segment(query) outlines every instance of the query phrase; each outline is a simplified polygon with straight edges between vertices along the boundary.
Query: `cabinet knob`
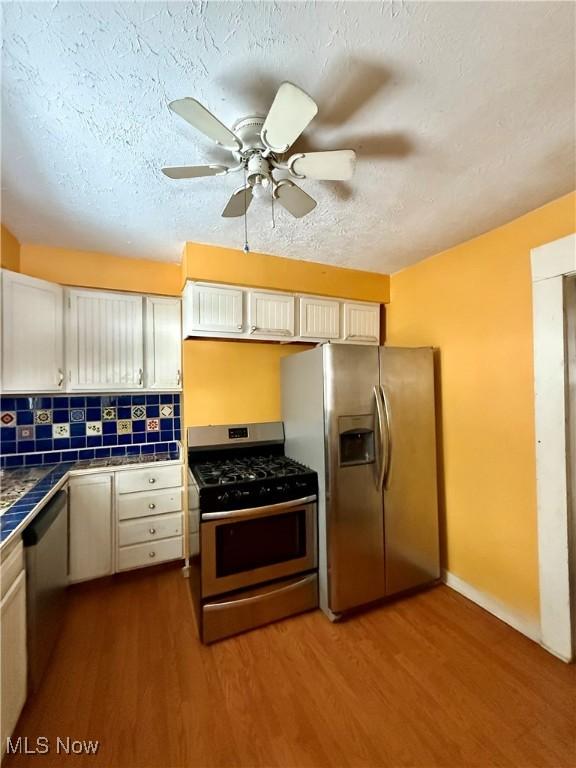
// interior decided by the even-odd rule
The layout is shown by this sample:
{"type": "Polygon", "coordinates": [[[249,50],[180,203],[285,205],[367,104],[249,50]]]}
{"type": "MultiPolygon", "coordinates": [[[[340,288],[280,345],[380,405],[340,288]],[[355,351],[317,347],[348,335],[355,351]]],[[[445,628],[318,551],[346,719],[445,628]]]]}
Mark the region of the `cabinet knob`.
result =
{"type": "Polygon", "coordinates": [[[257,329],[257,327],[256,325],[252,325],[250,329],[250,333],[254,333],[257,329]]]}
{"type": "Polygon", "coordinates": [[[180,386],[182,382],[181,370],[179,369],[178,368],[177,375],[177,385],[180,386]]]}
{"type": "Polygon", "coordinates": [[[62,387],[64,380],[64,371],[62,368],[58,368],[58,375],[59,377],[57,386],[60,388],[62,387]]]}
{"type": "Polygon", "coordinates": [[[154,484],[156,482],[156,478],[152,477],[147,481],[151,484],[154,484]]]}
{"type": "Polygon", "coordinates": [[[153,535],[154,534],[156,533],[156,529],[152,527],[152,528],[149,529],[149,533],[153,535]]]}
{"type": "Polygon", "coordinates": [[[240,330],[242,330],[242,326],[240,323],[238,326],[237,324],[237,329],[240,330]]]}
{"type": "Polygon", "coordinates": [[[155,551],[151,551],[150,553],[149,551],[149,556],[150,558],[154,558],[156,555],[155,551]]]}
{"type": "Polygon", "coordinates": [[[156,507],[155,503],[149,503],[148,508],[152,510],[156,508],[156,507]]]}
{"type": "Polygon", "coordinates": [[[141,368],[138,369],[137,379],[137,383],[138,385],[142,385],[143,381],[143,369],[141,368]]]}

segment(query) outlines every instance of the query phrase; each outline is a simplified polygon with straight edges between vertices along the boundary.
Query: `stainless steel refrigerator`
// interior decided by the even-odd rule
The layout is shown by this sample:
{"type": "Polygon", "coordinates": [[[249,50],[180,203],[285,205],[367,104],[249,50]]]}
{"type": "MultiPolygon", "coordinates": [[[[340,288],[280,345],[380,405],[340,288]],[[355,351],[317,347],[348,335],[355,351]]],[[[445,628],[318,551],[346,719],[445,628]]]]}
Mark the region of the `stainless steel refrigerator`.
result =
{"type": "Polygon", "coordinates": [[[433,356],[431,348],[402,348],[328,344],[281,359],[282,405],[287,454],[319,472],[319,562],[320,606],[331,618],[372,601],[433,582],[440,577],[439,553],[433,356]]]}

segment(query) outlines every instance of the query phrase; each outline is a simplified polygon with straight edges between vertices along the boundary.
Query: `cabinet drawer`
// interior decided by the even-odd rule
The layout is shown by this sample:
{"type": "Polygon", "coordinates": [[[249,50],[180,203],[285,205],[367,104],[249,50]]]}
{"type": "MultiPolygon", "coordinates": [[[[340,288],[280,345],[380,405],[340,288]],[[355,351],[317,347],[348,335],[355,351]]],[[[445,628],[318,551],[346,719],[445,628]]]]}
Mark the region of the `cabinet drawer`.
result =
{"type": "Polygon", "coordinates": [[[138,544],[120,548],[118,552],[118,569],[119,571],[151,565],[161,562],[182,558],[183,554],[182,547],[183,541],[181,535],[180,537],[160,540],[155,542],[138,544]]]}
{"type": "Polygon", "coordinates": [[[2,557],[2,561],[0,565],[0,591],[2,600],[14,583],[19,575],[24,570],[24,553],[22,541],[20,539],[14,547],[10,549],[6,555],[2,557]]]}
{"type": "Polygon", "coordinates": [[[120,522],[118,529],[118,537],[119,547],[163,539],[182,535],[182,513],[176,514],[164,515],[120,522]]]}
{"type": "Polygon", "coordinates": [[[118,520],[124,520],[134,518],[160,515],[173,512],[180,512],[182,508],[182,492],[181,488],[175,488],[177,489],[154,492],[128,494],[119,496],[117,500],[118,520]]]}
{"type": "Polygon", "coordinates": [[[123,471],[116,472],[116,486],[117,490],[120,494],[174,487],[182,485],[182,465],[175,466],[153,467],[143,469],[123,471]]]}

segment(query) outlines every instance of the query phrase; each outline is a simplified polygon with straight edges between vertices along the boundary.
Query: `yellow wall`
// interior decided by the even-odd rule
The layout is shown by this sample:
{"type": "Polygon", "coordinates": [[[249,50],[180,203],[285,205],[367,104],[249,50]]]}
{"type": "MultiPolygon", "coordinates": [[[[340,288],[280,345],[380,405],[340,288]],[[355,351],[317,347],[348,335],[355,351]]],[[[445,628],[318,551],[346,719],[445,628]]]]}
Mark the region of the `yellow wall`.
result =
{"type": "Polygon", "coordinates": [[[104,253],[22,244],[20,251],[20,272],[33,276],[67,285],[169,295],[179,295],[181,291],[181,264],[139,259],[131,259],[104,253]]]}
{"type": "Polygon", "coordinates": [[[1,225],[0,258],[0,266],[13,271],[19,271],[20,257],[20,245],[18,241],[10,231],[3,225],[1,225]]]}
{"type": "Polygon", "coordinates": [[[187,340],[184,344],[184,369],[185,375],[184,422],[185,426],[211,424],[275,421],[281,418],[280,393],[280,359],[284,356],[308,349],[307,345],[294,344],[290,345],[267,344],[252,342],[236,342],[201,340],[187,340]]]}
{"type": "Polygon", "coordinates": [[[184,252],[183,261],[183,273],[188,279],[244,285],[257,287],[315,294],[386,303],[389,299],[389,275],[329,266],[322,264],[256,253],[245,254],[239,250],[187,242],[184,252]]]}
{"type": "Polygon", "coordinates": [[[489,233],[430,258],[391,277],[391,301],[387,313],[387,343],[407,346],[432,345],[440,349],[443,488],[442,495],[445,564],[449,571],[527,618],[537,619],[539,611],[536,520],[531,282],[529,249],[575,232],[576,194],[568,195],[489,233]]]}

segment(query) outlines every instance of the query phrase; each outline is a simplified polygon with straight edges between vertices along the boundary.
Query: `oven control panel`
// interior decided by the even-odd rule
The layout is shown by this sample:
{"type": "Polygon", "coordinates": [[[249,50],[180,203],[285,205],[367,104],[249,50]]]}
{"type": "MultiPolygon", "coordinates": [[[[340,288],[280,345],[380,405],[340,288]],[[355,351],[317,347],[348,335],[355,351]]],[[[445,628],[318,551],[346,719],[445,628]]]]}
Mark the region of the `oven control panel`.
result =
{"type": "Polygon", "coordinates": [[[247,439],[249,436],[248,427],[237,427],[233,428],[228,428],[228,438],[232,440],[243,439],[247,439]]]}

